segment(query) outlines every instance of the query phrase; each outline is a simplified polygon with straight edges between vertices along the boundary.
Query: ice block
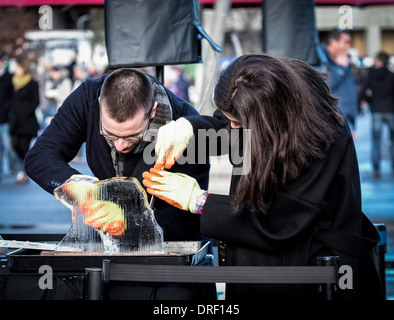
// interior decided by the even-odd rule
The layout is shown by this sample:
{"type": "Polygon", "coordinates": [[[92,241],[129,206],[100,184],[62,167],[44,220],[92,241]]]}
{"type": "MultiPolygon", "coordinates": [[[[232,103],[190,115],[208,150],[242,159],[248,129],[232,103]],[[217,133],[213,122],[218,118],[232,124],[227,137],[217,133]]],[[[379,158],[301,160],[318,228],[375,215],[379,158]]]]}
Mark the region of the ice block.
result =
{"type": "Polygon", "coordinates": [[[153,211],[148,202],[146,193],[136,178],[113,178],[105,180],[98,180],[83,176],[74,176],[54,190],[56,198],[72,210],[72,224],[69,231],[57,247],[58,252],[71,247],[84,252],[115,254],[122,253],[144,253],[163,252],[163,232],[156,220],[153,211]]]}

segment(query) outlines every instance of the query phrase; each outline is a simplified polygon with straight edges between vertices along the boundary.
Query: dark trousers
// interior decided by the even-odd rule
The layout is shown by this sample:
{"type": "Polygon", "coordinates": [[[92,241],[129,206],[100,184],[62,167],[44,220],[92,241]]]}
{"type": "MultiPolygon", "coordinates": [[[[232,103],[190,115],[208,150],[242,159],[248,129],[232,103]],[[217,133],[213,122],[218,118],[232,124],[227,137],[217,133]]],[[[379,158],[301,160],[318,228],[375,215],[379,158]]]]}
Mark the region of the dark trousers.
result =
{"type": "Polygon", "coordinates": [[[384,122],[389,126],[391,142],[391,148],[390,153],[392,164],[394,170],[394,113],[389,112],[385,113],[381,112],[372,113],[372,160],[373,166],[375,171],[379,171],[380,166],[381,152],[381,142],[382,138],[381,138],[383,126],[384,122]]]}
{"type": "Polygon", "coordinates": [[[26,158],[25,157],[29,150],[31,141],[32,141],[33,137],[32,135],[25,135],[19,134],[17,135],[11,135],[11,143],[14,150],[20,158],[22,161],[26,158]]]}

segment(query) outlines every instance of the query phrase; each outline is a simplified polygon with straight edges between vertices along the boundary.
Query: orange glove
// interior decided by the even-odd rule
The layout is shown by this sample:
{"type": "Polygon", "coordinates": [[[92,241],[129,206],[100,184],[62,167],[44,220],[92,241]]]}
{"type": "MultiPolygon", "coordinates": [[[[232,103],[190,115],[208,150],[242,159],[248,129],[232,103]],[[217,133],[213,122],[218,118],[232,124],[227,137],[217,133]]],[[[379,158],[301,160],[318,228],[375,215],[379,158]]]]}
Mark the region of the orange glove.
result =
{"type": "MultiPolygon", "coordinates": [[[[123,234],[125,230],[124,215],[124,211],[118,204],[108,201],[97,200],[91,203],[85,211],[85,218],[84,220],[85,224],[90,225],[97,230],[101,229],[109,234],[114,236],[118,236],[123,234]]],[[[87,204],[87,202],[84,203],[87,204]]]]}
{"type": "Polygon", "coordinates": [[[98,179],[94,177],[82,175],[74,175],[54,191],[55,197],[73,211],[77,208],[84,214],[84,223],[91,226],[97,230],[101,229],[111,235],[116,236],[123,234],[125,230],[124,215],[124,210],[118,205],[109,201],[100,200],[101,186],[98,179]]]}
{"type": "Polygon", "coordinates": [[[173,173],[166,171],[152,168],[149,172],[143,172],[143,183],[147,188],[147,192],[155,196],[180,209],[189,211],[196,214],[196,204],[198,197],[199,197],[206,192],[201,189],[197,181],[193,178],[187,175],[179,173],[173,173]]]}

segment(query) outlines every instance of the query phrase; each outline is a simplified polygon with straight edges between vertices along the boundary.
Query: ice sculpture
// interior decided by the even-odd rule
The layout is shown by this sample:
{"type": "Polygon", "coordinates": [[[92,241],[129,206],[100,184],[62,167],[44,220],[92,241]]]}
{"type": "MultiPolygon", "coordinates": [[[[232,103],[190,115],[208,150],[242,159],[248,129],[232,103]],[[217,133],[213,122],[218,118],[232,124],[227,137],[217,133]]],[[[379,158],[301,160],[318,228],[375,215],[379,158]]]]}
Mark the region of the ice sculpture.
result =
{"type": "Polygon", "coordinates": [[[106,254],[141,253],[163,252],[163,233],[154,216],[154,212],[148,204],[146,193],[136,178],[113,178],[105,180],[99,180],[89,177],[77,175],[72,177],[62,185],[54,190],[55,198],[72,210],[72,225],[66,235],[57,247],[56,251],[68,251],[70,247],[80,251],[95,253],[105,252],[106,254]]]}

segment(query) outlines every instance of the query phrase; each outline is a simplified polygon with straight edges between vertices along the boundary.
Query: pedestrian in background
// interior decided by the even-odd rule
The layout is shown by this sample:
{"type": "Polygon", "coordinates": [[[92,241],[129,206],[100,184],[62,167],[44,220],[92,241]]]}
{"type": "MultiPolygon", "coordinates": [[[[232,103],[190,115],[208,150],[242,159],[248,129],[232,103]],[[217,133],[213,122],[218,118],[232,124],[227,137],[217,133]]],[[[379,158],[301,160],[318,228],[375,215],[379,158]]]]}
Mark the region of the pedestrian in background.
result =
{"type": "MultiPolygon", "coordinates": [[[[14,74],[12,78],[12,82],[15,89],[13,98],[11,99],[10,106],[10,131],[12,146],[22,161],[24,161],[26,155],[29,150],[32,139],[38,135],[39,125],[36,116],[35,111],[39,104],[39,88],[38,84],[33,78],[29,60],[24,56],[16,59],[16,65],[14,74]]],[[[25,183],[29,181],[25,171],[20,171],[17,175],[17,183],[25,183]]]]}
{"type": "Polygon", "coordinates": [[[0,154],[0,180],[5,173],[3,166],[3,155],[8,160],[8,167],[11,171],[12,163],[11,161],[13,150],[11,146],[11,140],[9,134],[9,102],[12,97],[14,89],[12,83],[12,76],[9,72],[5,65],[5,54],[0,51],[0,144],[2,147],[2,151],[0,154]]]}
{"type": "Polygon", "coordinates": [[[75,65],[73,69],[73,77],[74,81],[73,84],[72,91],[76,90],[86,79],[87,77],[86,73],[82,66],[78,65],[75,65]]]}
{"type": "Polygon", "coordinates": [[[390,154],[392,163],[392,174],[394,177],[394,74],[388,69],[389,59],[389,55],[383,51],[379,51],[375,57],[374,65],[370,70],[369,68],[367,79],[364,87],[360,93],[360,100],[366,101],[369,105],[372,116],[372,161],[375,179],[381,177],[380,167],[382,138],[382,129],[385,122],[389,127],[391,142],[390,154]]]}
{"type": "MultiPolygon", "coordinates": [[[[74,79],[72,91],[76,90],[86,79],[86,73],[82,66],[75,64],[73,68],[73,79],[74,79]]],[[[73,162],[80,163],[84,162],[84,151],[86,146],[85,142],[79,150],[78,153],[73,160],[73,162]]]]}
{"type": "Polygon", "coordinates": [[[67,71],[60,67],[56,66],[52,66],[50,70],[49,77],[45,84],[45,95],[49,102],[49,107],[45,110],[44,117],[45,127],[47,126],[57,111],[64,101],[72,91],[73,87],[73,84],[71,80],[68,76],[67,71]]]}
{"type": "Polygon", "coordinates": [[[351,34],[345,30],[335,29],[329,33],[326,42],[322,47],[324,54],[322,64],[318,70],[329,73],[328,84],[334,96],[340,99],[339,103],[339,107],[346,119],[351,129],[353,138],[356,139],[355,120],[358,113],[358,106],[356,88],[350,57],[348,52],[351,46],[351,34]]]}
{"type": "Polygon", "coordinates": [[[174,66],[173,68],[177,79],[175,83],[176,90],[175,91],[176,94],[183,99],[188,102],[190,102],[189,93],[189,89],[190,83],[180,66],[174,66]]]}

